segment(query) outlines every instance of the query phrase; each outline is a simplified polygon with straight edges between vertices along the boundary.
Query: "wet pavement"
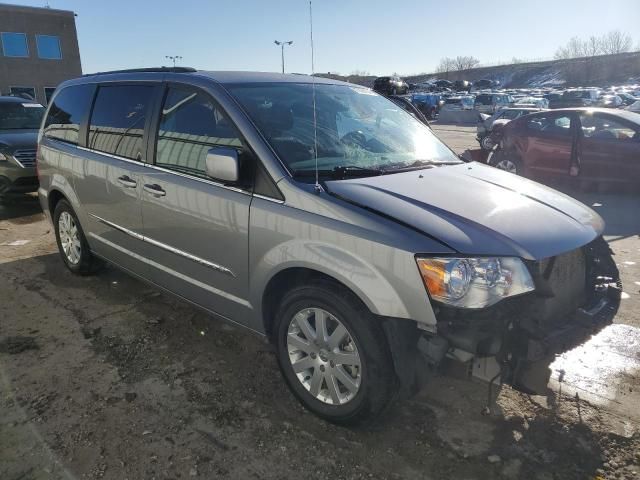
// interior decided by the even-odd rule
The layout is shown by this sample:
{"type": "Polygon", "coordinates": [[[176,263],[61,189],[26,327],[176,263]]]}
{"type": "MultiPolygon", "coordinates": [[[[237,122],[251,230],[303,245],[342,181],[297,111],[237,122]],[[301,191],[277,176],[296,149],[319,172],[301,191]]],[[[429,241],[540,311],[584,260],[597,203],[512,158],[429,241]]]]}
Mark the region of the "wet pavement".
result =
{"type": "Polygon", "coordinates": [[[577,396],[595,405],[602,406],[615,413],[640,421],[640,329],[628,325],[614,324],[606,327],[583,344],[561,355],[551,364],[552,378],[551,384],[555,390],[570,396],[577,396]]]}

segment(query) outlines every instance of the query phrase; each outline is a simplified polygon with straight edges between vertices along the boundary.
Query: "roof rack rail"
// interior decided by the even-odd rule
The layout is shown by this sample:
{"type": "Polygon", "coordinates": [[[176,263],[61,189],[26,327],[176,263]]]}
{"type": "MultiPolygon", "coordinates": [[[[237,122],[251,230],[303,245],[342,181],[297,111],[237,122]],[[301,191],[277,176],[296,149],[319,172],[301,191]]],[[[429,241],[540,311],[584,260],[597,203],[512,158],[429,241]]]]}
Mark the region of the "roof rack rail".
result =
{"type": "Polygon", "coordinates": [[[194,68],[190,67],[151,67],[147,68],[143,68],[127,69],[97,72],[89,74],[85,74],[84,76],[89,76],[107,74],[132,73],[156,72],[163,73],[190,73],[198,71],[194,68]]]}

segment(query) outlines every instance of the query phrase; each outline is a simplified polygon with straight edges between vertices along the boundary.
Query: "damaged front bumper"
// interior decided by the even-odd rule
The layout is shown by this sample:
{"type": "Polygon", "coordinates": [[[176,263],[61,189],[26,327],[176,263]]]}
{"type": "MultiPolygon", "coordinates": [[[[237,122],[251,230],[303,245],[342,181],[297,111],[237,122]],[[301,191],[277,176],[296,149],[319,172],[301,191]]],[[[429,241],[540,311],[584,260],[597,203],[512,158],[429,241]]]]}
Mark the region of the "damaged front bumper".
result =
{"type": "Polygon", "coordinates": [[[447,358],[467,365],[469,375],[490,382],[499,380],[527,393],[545,393],[550,374],[549,365],[556,356],[581,344],[613,319],[619,306],[621,287],[617,269],[605,240],[600,238],[581,249],[538,262],[531,262],[528,267],[536,284],[536,291],[518,298],[508,299],[490,308],[473,312],[444,307],[438,307],[438,334],[434,336],[425,334],[419,343],[420,350],[431,364],[439,364],[447,358]]]}

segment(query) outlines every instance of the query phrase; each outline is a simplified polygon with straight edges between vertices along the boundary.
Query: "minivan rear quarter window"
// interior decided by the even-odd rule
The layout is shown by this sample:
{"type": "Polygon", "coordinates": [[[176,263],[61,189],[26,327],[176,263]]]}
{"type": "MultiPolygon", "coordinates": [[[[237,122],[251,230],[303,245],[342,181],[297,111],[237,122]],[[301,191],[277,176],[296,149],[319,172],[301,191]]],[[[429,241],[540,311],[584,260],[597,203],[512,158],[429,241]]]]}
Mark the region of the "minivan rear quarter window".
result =
{"type": "Polygon", "coordinates": [[[56,95],[54,101],[49,110],[44,127],[44,133],[45,137],[54,139],[77,145],[79,136],[79,126],[83,119],[89,108],[94,89],[93,85],[82,85],[70,86],[65,88],[56,95]]]}
{"type": "Polygon", "coordinates": [[[154,87],[149,85],[120,85],[116,86],[101,86],[98,90],[90,121],[88,147],[103,152],[131,159],[140,159],[143,148],[143,134],[147,113],[154,91],[154,87]]]}

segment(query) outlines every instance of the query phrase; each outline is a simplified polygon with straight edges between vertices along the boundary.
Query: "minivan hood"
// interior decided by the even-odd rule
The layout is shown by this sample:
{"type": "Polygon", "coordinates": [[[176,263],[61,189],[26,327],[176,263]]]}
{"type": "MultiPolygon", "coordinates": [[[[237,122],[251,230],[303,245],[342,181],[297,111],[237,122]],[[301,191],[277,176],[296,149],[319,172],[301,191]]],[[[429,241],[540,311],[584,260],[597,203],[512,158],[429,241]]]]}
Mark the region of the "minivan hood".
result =
{"type": "Polygon", "coordinates": [[[461,254],[474,255],[517,256],[527,259],[538,260],[569,251],[589,243],[603,232],[604,223],[600,216],[588,207],[566,195],[519,176],[477,163],[472,162],[388,175],[326,182],[329,193],[407,225],[422,232],[461,254]]]}
{"type": "Polygon", "coordinates": [[[38,131],[37,129],[4,130],[0,129],[0,146],[5,145],[11,150],[23,147],[24,148],[36,148],[37,143],[38,131]]]}

